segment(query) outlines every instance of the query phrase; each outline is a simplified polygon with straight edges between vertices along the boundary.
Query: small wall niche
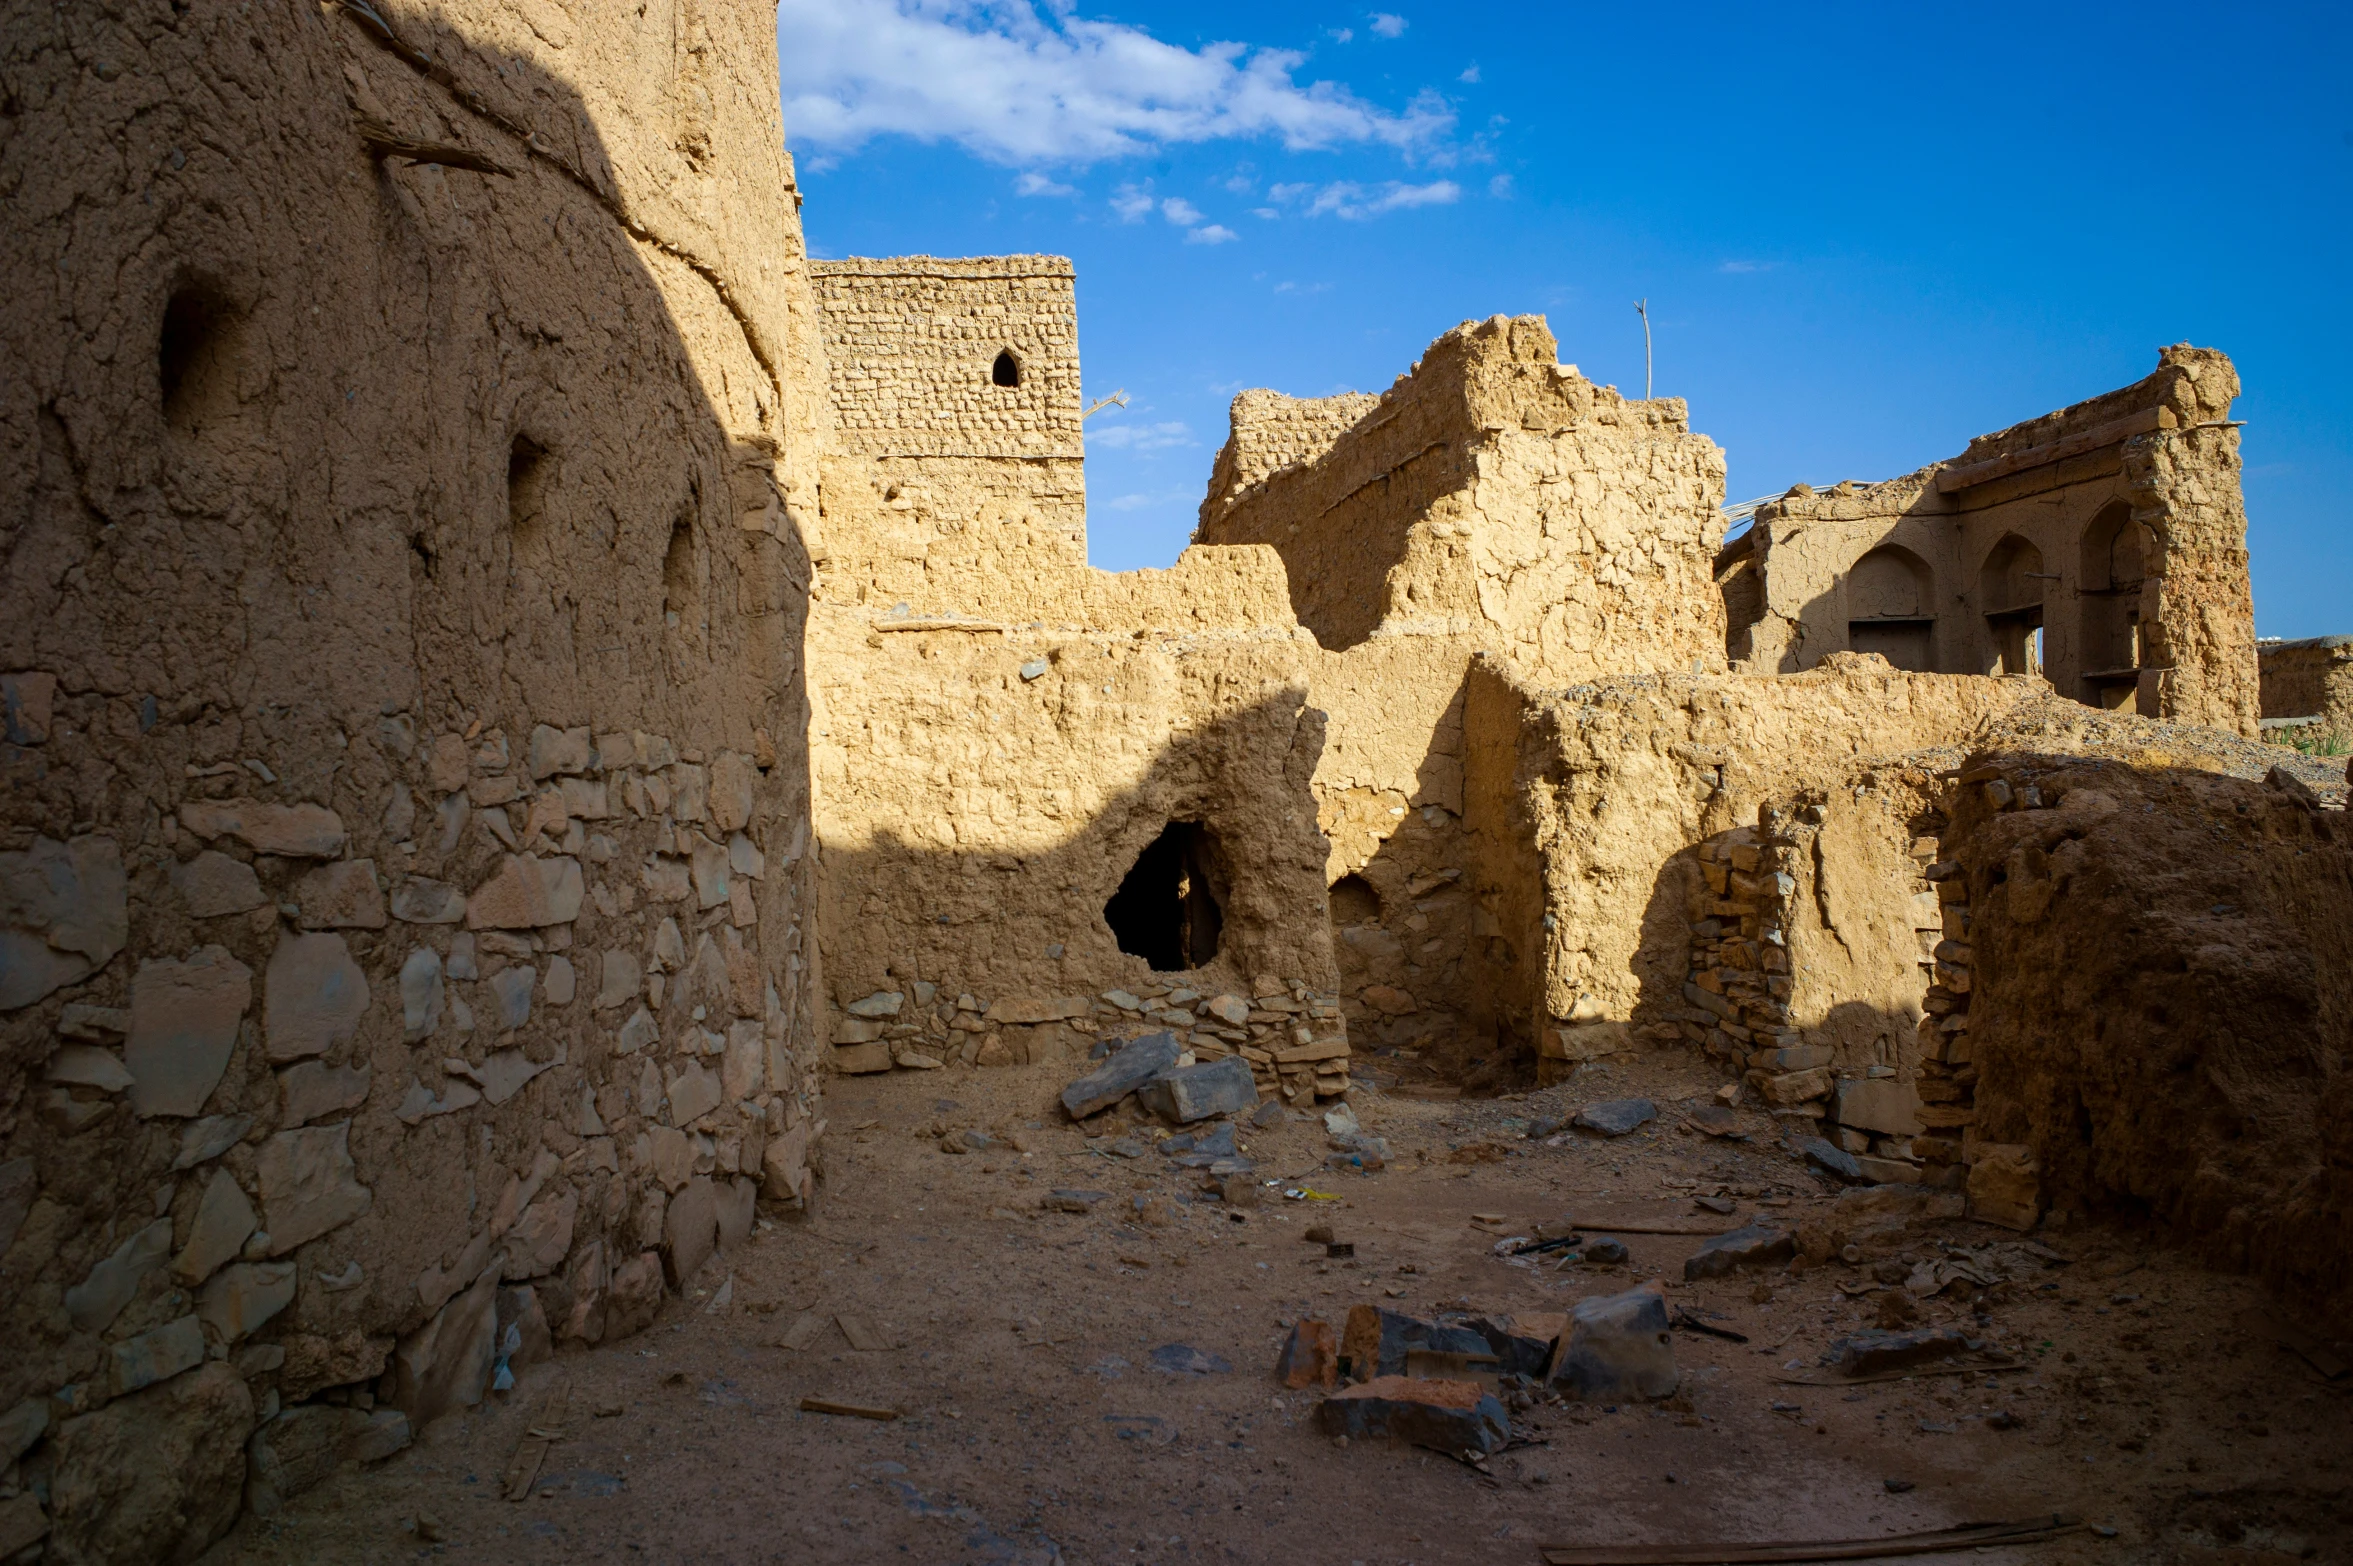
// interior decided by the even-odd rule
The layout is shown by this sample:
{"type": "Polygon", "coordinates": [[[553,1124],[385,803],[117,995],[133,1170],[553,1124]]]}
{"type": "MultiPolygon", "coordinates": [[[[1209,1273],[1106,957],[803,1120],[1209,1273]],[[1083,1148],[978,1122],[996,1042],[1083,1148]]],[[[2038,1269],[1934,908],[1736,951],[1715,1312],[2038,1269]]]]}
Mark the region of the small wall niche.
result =
{"type": "Polygon", "coordinates": [[[706,564],[695,533],[692,513],[683,511],[674,519],[665,553],[663,573],[665,624],[670,631],[691,640],[699,640],[704,630],[703,611],[706,564]]]}
{"type": "Polygon", "coordinates": [[[992,365],[991,382],[997,387],[1014,388],[1021,384],[1022,370],[1020,362],[1009,348],[999,352],[992,365]]]}
{"type": "Polygon", "coordinates": [[[1378,923],[1382,916],[1382,907],[1378,893],[1363,876],[1352,873],[1342,877],[1330,887],[1328,898],[1331,924],[1336,928],[1378,923]]]}
{"type": "Polygon", "coordinates": [[[166,428],[193,439],[234,414],[237,406],[236,374],[243,337],[241,316],[221,290],[204,280],[193,280],[176,287],[166,304],[159,330],[157,361],[161,408],[166,428]]]}
{"type": "Polygon", "coordinates": [[[554,465],[550,452],[526,435],[517,435],[511,443],[506,486],[512,553],[518,564],[540,565],[548,555],[547,492],[554,465]]]}
{"type": "Polygon", "coordinates": [[[1222,911],[1229,887],[1216,835],[1200,822],[1172,822],[1140,855],[1102,911],[1121,951],[1144,958],[1155,971],[1174,972],[1200,968],[1216,957],[1222,928],[1222,911]]]}

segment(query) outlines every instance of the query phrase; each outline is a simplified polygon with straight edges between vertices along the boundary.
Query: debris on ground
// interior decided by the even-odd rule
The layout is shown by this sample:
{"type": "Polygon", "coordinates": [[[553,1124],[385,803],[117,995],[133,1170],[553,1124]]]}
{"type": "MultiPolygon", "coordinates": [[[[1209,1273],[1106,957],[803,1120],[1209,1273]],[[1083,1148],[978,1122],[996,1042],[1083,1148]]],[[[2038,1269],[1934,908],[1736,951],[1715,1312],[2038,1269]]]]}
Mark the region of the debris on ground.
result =
{"type": "Polygon", "coordinates": [[[1318,1426],[1326,1435],[1351,1440],[1384,1438],[1453,1453],[1494,1454],[1510,1441],[1510,1419],[1499,1398],[1472,1383],[1444,1380],[1415,1380],[1402,1375],[1386,1375],[1343,1389],[1321,1402],[1316,1413],[1318,1426]]]}
{"type": "Polygon", "coordinates": [[[1787,1262],[1797,1251],[1791,1232],[1762,1223],[1755,1223],[1711,1238],[1684,1263],[1684,1277],[1687,1282],[1727,1275],[1739,1268],[1768,1266],[1787,1262]]]}
{"type": "Polygon", "coordinates": [[[1579,1110],[1571,1120],[1575,1126],[1611,1137],[1624,1136],[1658,1117],[1658,1111],[1654,1102],[1647,1098],[1629,1098],[1588,1104],[1579,1110]]]}
{"type": "Polygon", "coordinates": [[[1614,1401],[1673,1397],[1680,1382],[1665,1301],[1657,1285],[1648,1283],[1623,1293],[1580,1300],[1569,1313],[1568,1331],[1549,1371],[1548,1381],[1569,1396],[1587,1401],[1614,1401]]]}

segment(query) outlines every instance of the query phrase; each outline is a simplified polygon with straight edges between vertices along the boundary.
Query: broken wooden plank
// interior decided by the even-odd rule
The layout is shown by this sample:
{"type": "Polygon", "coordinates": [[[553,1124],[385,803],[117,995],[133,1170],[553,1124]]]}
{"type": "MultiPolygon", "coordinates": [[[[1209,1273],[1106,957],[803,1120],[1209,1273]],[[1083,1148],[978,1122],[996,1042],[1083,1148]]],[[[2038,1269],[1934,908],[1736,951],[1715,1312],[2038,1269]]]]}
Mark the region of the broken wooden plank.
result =
{"type": "Polygon", "coordinates": [[[830,1312],[819,1310],[808,1310],[800,1313],[779,1339],[778,1346],[795,1352],[804,1351],[812,1346],[833,1318],[830,1312]]]}
{"type": "Polygon", "coordinates": [[[1844,1376],[1828,1371],[1804,1371],[1772,1377],[1779,1384],[1822,1387],[1841,1387],[1917,1377],[1993,1373],[2033,1368],[2020,1360],[1988,1358],[1961,1362],[1932,1363],[1888,1370],[1860,1376],[1844,1376]]]}
{"type": "Polygon", "coordinates": [[[1877,1538],[1811,1542],[1721,1542],[1692,1545],[1542,1545],[1538,1553],[1547,1566],[1745,1566],[1749,1563],[1801,1562],[1862,1559],[1963,1550],[2000,1545],[2039,1542],[2081,1530],[2081,1520],[2066,1513],[2019,1521],[1971,1523],[1933,1531],[1877,1538]]]}
{"type": "Polygon", "coordinates": [[[562,1424],[568,1414],[570,1385],[568,1378],[555,1382],[541,1406],[534,1413],[502,1478],[503,1493],[510,1502],[519,1502],[529,1498],[550,1446],[562,1437],[562,1424]]]}
{"type": "Polygon", "coordinates": [[[893,1421],[901,1417],[898,1410],[880,1406],[859,1404],[814,1396],[804,1396],[798,1404],[800,1411],[881,1421],[893,1421]]]}

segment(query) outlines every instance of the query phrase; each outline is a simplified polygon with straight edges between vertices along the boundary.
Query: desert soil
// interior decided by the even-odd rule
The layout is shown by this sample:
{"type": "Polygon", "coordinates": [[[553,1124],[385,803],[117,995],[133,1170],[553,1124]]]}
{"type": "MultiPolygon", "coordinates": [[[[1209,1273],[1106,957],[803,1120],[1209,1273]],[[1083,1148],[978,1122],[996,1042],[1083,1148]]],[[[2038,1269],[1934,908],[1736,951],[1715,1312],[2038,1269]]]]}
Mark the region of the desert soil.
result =
{"type": "Polygon", "coordinates": [[[1845,1538],[2067,1511],[2100,1530],[1979,1558],[2063,1562],[2343,1560],[2352,1536],[2353,1375],[2330,1382],[2279,1343],[2262,1291],[2127,1233],[2077,1224],[2033,1236],[2058,1257],[1989,1290],[1962,1281],[1917,1306],[1919,1324],[1958,1323],[2024,1363],[2013,1372],[1832,1387],[1792,1385],[1842,1333],[1903,1315],[1910,1293],[1877,1277],[2019,1236],[1959,1219],[1916,1220],[1870,1241],[1859,1261],[1682,1283],[1696,1237],[1628,1234],[1629,1263],[1534,1267],[1495,1256],[1497,1241],[1564,1215],[1717,1221],[1695,1194],[1793,1224],[1828,1211],[1837,1191],[1778,1145],[1769,1119],[1744,1113],[1747,1141],[1715,1140],[1680,1122],[1718,1083],[1698,1066],[1659,1056],[1524,1096],[1447,1102],[1358,1092],[1357,1109],[1394,1157],[1377,1175],[1327,1173],[1322,1123],[1299,1115],[1242,1137],[1263,1181],[1261,1206],[1236,1211],[1200,1195],[1201,1175],[1088,1143],[1113,1127],[1064,1121],[1047,1067],[840,1080],[830,1097],[827,1177],[812,1216],[765,1216],[752,1240],[715,1260],[648,1333],[525,1368],[515,1389],[440,1422],[383,1465],[334,1477],[266,1521],[249,1515],[209,1559],[295,1563],[445,1557],[528,1562],[1536,1562],[1538,1544],[1845,1538]],[[1271,1373],[1288,1322],[1369,1303],[1403,1311],[1553,1312],[1656,1277],[1671,1303],[1751,1339],[1744,1345],[1678,1330],[1682,1394],[1664,1406],[1540,1404],[1514,1417],[1527,1441],[1475,1468],[1421,1449],[1335,1442],[1317,1433],[1314,1392],[1284,1392],[1271,1373]],[[1631,1094],[1656,1099],[1663,1119],[1623,1138],[1526,1136],[1530,1121],[1631,1094]],[[557,1432],[524,1499],[507,1500],[501,1483],[532,1428],[557,1432]],[[1185,1344],[1231,1369],[1173,1374],[1153,1367],[1153,1349],[1185,1344]],[[897,1410],[889,1422],[800,1411],[810,1395],[897,1410]],[[1026,1145],[950,1156],[939,1139],[967,1127],[1026,1145]],[[1041,1209],[1054,1187],[1110,1193],[1085,1216],[1041,1209]],[[1338,1261],[1301,1236],[1319,1222],[1356,1250],[1338,1261]],[[855,1349],[833,1316],[867,1322],[889,1346],[855,1349]]]}

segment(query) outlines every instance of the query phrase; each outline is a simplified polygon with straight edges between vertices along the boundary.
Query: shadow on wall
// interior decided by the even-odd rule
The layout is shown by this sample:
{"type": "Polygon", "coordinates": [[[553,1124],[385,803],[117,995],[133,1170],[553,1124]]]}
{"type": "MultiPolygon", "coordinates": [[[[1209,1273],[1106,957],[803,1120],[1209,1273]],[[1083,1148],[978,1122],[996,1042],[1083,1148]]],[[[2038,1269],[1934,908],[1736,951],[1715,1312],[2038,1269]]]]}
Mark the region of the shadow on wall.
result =
{"type": "Polygon", "coordinates": [[[2252,1270],[2353,1324],[2353,918],[2353,817],[2309,804],[2294,788],[2193,771],[2033,753],[1974,757],[1947,845],[1966,875],[1974,953],[1969,1035],[1978,1071],[1976,1143],[2016,1145],[2038,1171],[2043,1204],[2158,1224],[2228,1266],[2252,1270]]]}
{"type": "MultiPolygon", "coordinates": [[[[0,535],[9,538],[0,667],[57,676],[56,721],[0,747],[12,850],[47,836],[118,868],[79,887],[114,906],[102,950],[77,923],[10,932],[9,952],[79,949],[34,986],[4,985],[5,1102],[54,1110],[14,1117],[0,1159],[1,1297],[0,1408],[82,1384],[84,1404],[27,1457],[50,1475],[52,1549],[98,1560],[189,1559],[235,1520],[259,1409],[343,1390],[391,1398],[419,1420],[482,1396],[498,1328],[515,1319],[580,1337],[635,1330],[718,1236],[710,1169],[660,1181],[635,1150],[688,1114],[630,1060],[615,1056],[623,1010],[595,1010],[596,952],[648,955],[670,907],[639,895],[640,871],[699,833],[677,813],[621,805],[621,768],[524,756],[535,728],[662,736],[664,747],[750,752],[773,735],[744,830],[771,867],[735,921],[777,992],[795,993],[780,942],[798,900],[782,838],[807,814],[799,675],[807,554],[774,499],[759,349],[688,267],[660,272],[623,229],[583,95],[538,65],[431,27],[432,50],[535,104],[554,153],[532,154],[332,9],[204,15],[151,38],[123,81],[238,82],[205,98],[206,134],[122,100],[121,165],[156,170],[171,199],[117,199],[114,160],[70,156],[116,104],[64,53],[58,106],[20,119],[42,211],[109,203],[121,221],[4,236],[12,272],[45,278],[8,313],[0,535]],[[483,889],[521,847],[580,870],[559,925],[548,908],[462,931],[444,896],[483,889]],[[509,179],[432,161],[371,161],[353,118],[440,125],[514,169],[509,179]],[[41,1084],[70,1008],[130,1028],[129,1073],[101,1028],[70,1085],[41,1084]],[[197,837],[172,818],[207,798],[249,824],[197,837]],[[140,1050],[153,1005],[184,1011],[163,1060],[140,1050]],[[231,1262],[257,1214],[268,1260],[231,1262]],[[253,820],[332,821],[296,842],[253,820]],[[350,889],[357,912],[318,904],[325,883],[350,889]],[[716,355],[739,402],[704,377],[716,355]]],[[[727,1101],[703,1112],[732,1139],[746,1119],[727,1101]]],[[[663,1028],[682,1027],[688,985],[674,986],[663,1028]]],[[[762,1026],[758,983],[731,1013],[762,1026]]]]}
{"type": "MultiPolygon", "coordinates": [[[[1247,996],[1257,978],[1298,979],[1321,991],[1333,982],[1321,854],[1309,784],[1323,744],[1323,715],[1290,695],[1237,707],[1161,746],[1134,784],[1104,799],[1069,836],[1038,847],[982,846],[956,852],[890,829],[859,845],[828,842],[820,879],[825,972],[837,1008],[874,990],[923,981],[989,1002],[1091,997],[1108,988],[1184,984],[1210,995],[1230,991],[1247,996]]],[[[1022,777],[1026,790],[1084,797],[1088,780],[1038,768],[1022,777]]],[[[1030,1042],[1050,1054],[1067,1032],[1048,1022],[1006,1041],[1017,1060],[1030,1042]]]]}

